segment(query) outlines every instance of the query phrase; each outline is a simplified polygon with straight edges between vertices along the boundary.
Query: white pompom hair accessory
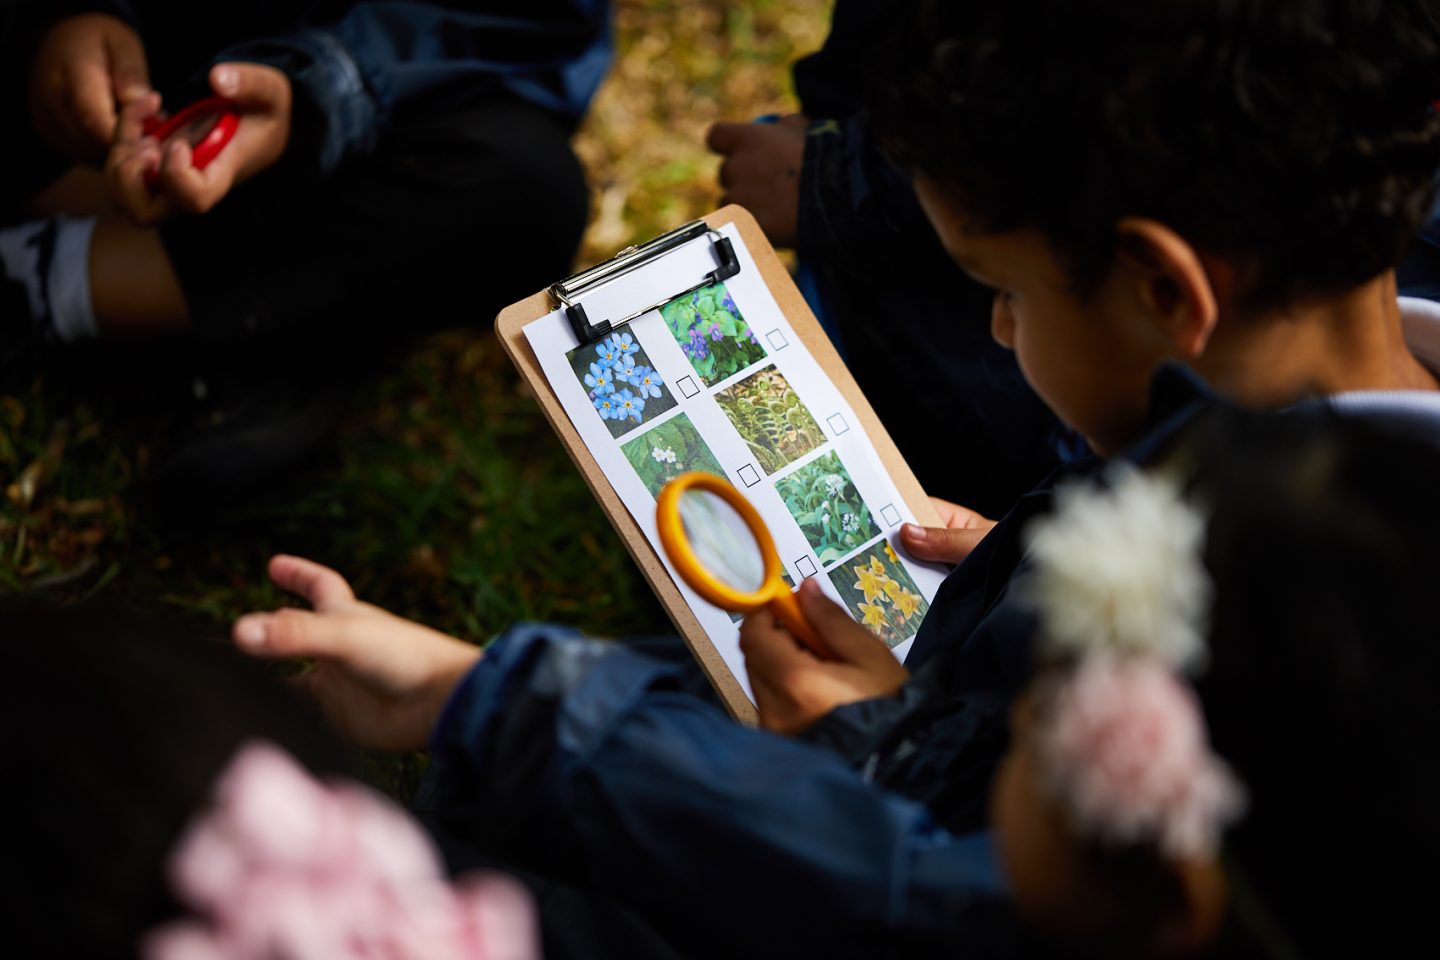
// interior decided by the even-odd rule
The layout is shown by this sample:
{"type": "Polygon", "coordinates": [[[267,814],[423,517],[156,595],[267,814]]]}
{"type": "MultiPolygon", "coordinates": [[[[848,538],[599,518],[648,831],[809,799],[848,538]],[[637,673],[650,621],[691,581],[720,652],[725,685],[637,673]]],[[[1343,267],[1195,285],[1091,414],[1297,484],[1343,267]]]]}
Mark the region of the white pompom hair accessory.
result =
{"type": "Polygon", "coordinates": [[[1046,652],[1059,656],[1079,656],[1094,650],[1153,655],[1182,670],[1203,667],[1206,622],[1211,593],[1210,581],[1201,559],[1205,520],[1181,498],[1174,482],[1127,465],[1111,469],[1109,487],[1072,485],[1057,490],[1057,513],[1034,521],[1026,532],[1028,550],[1035,566],[1023,584],[1024,598],[1042,617],[1046,652]]]}

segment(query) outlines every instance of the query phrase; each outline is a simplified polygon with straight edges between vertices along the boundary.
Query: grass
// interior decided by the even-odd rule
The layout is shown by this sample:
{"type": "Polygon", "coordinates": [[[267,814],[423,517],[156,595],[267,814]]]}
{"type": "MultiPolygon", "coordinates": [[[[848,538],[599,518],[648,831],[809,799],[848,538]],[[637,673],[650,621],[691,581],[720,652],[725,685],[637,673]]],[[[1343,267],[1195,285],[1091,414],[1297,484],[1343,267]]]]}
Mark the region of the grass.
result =
{"type": "MultiPolygon", "coordinates": [[[[602,635],[668,629],[667,619],[489,332],[466,329],[429,340],[361,390],[337,438],[312,464],[251,500],[218,511],[197,528],[162,524],[143,502],[151,461],[167,427],[156,403],[120,403],[80,383],[40,382],[0,403],[0,593],[41,591],[76,601],[104,593],[186,615],[218,629],[241,612],[288,602],[264,579],[264,560],[275,551],[297,552],[338,567],[366,600],[480,643],[517,619],[557,619],[602,635]]],[[[705,212],[718,204],[717,162],[702,146],[710,122],[795,109],[789,86],[788,63],[824,41],[829,3],[769,0],[616,0],[617,63],[575,145],[592,180],[595,210],[577,263],[590,263],[705,212]]]]}

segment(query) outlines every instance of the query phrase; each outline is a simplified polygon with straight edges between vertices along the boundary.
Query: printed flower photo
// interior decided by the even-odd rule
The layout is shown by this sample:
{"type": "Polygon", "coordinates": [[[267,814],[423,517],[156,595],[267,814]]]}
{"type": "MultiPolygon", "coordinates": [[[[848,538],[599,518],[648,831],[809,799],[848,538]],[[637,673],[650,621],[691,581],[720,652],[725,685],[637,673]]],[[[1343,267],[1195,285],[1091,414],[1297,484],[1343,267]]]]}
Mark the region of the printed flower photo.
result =
{"type": "Polygon", "coordinates": [[[782,374],[772,365],[713,395],[766,474],[770,475],[825,443],[825,435],[782,374]]]}
{"type": "Polygon", "coordinates": [[[710,387],[768,356],[748,324],[742,318],[724,283],[717,283],[671,301],[661,308],[662,317],[704,384],[710,387]]]}
{"type": "Polygon", "coordinates": [[[680,414],[672,419],[623,444],[621,448],[625,456],[652,495],[658,496],[660,490],[673,478],[689,471],[702,471],[723,477],[725,473],[686,414],[680,414]]]}
{"type": "Polygon", "coordinates": [[[776,489],[823,566],[841,559],[875,537],[880,531],[838,455],[832,452],[802,467],[776,483],[776,489]]]}
{"type": "Polygon", "coordinates": [[[892,648],[913,636],[928,609],[928,604],[888,543],[883,542],[830,571],[830,579],[854,617],[892,648]]]}
{"type": "Polygon", "coordinates": [[[577,378],[586,388],[590,401],[614,437],[619,437],[641,424],[676,406],[676,401],[640,346],[629,333],[615,333],[598,343],[579,347],[565,355],[577,378]]]}

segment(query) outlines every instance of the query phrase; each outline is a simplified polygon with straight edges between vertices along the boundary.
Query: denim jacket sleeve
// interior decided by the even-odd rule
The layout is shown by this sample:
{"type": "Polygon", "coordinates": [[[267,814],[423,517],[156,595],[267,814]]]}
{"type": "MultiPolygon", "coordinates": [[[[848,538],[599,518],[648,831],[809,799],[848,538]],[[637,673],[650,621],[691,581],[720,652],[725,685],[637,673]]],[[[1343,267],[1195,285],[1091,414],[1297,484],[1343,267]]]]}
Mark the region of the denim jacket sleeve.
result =
{"type": "Polygon", "coordinates": [[[658,923],[691,955],[802,955],[836,957],[949,956],[966,945],[1007,955],[1018,933],[1008,916],[988,834],[957,837],[937,827],[921,806],[873,787],[833,753],[737,725],[710,705],[682,692],[675,669],[610,643],[585,639],[564,628],[522,624],[501,637],[456,691],[435,732],[431,764],[416,807],[442,838],[457,838],[553,878],[604,889],[658,923]]]}
{"type": "Polygon", "coordinates": [[[275,65],[291,78],[294,95],[294,133],[286,158],[323,175],[348,158],[372,152],[395,112],[420,101],[494,86],[556,112],[577,118],[583,113],[610,63],[608,0],[551,0],[537,5],[539,12],[519,17],[491,11],[498,5],[479,1],[448,4],[375,0],[354,4],[334,23],[306,26],[285,35],[252,39],[220,52],[214,61],[239,60],[275,65]]]}

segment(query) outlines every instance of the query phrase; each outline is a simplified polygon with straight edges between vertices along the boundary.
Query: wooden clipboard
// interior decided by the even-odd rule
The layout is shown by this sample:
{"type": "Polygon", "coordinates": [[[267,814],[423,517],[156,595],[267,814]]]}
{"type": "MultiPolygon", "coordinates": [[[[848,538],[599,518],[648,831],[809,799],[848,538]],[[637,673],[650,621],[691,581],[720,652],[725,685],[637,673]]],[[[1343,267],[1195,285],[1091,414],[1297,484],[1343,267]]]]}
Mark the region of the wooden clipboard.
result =
{"type": "MultiPolygon", "coordinates": [[[[534,393],[546,417],[715,689],[738,721],[753,725],[757,719],[754,707],[673,582],[671,575],[587,448],[554,393],[523,331],[527,325],[555,311],[561,305],[548,289],[508,307],[497,316],[495,330],[505,350],[534,393]]],[[[735,224],[763,280],[798,337],[851,406],[907,506],[923,524],[942,525],[939,516],[807,304],[750,212],[731,204],[702,218],[712,228],[735,224]]]]}

